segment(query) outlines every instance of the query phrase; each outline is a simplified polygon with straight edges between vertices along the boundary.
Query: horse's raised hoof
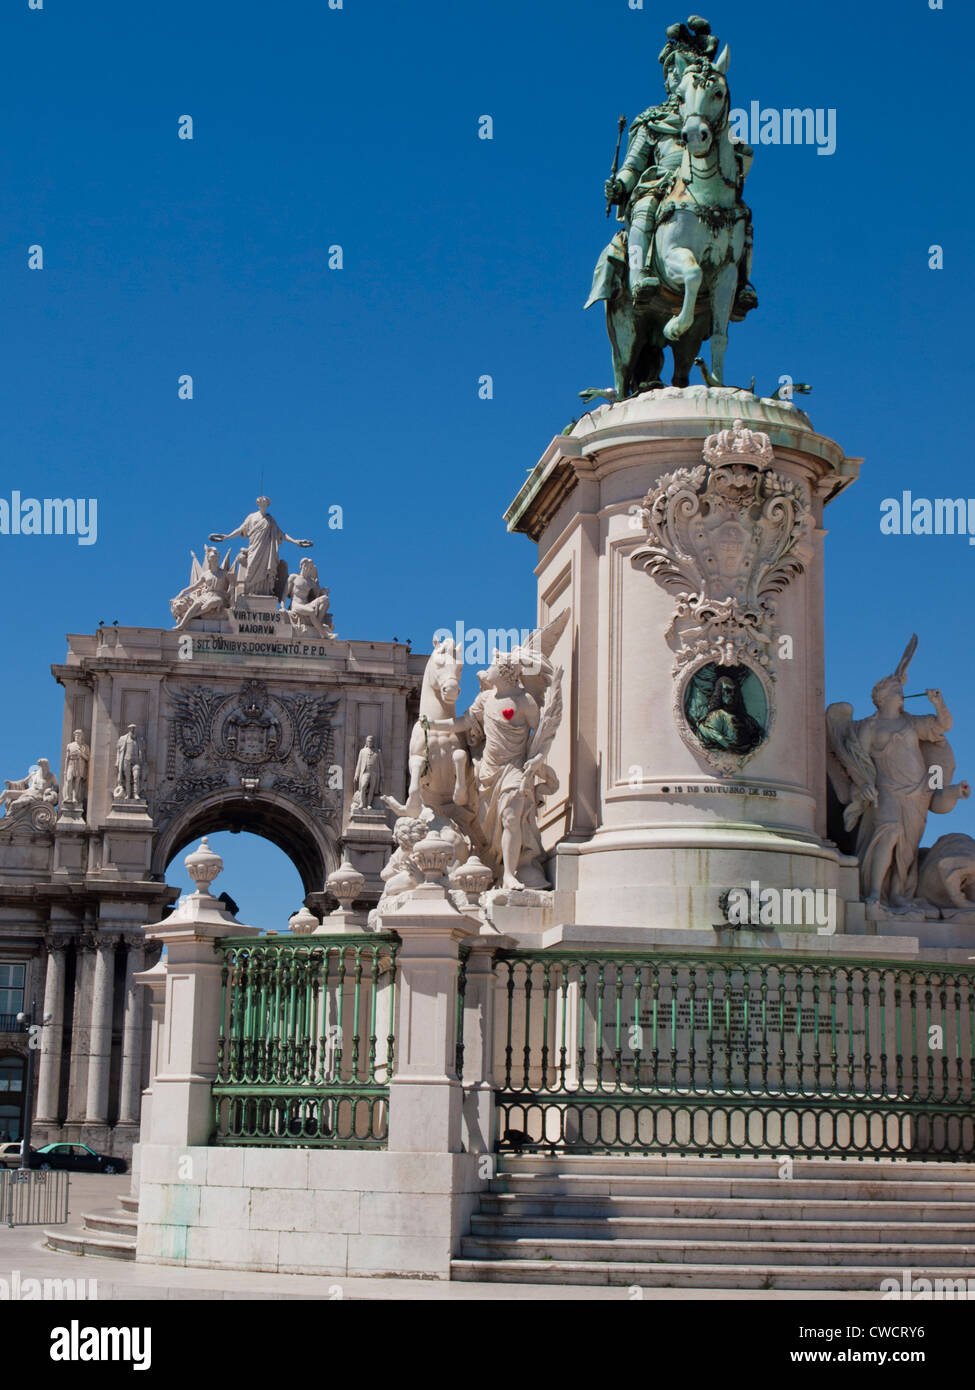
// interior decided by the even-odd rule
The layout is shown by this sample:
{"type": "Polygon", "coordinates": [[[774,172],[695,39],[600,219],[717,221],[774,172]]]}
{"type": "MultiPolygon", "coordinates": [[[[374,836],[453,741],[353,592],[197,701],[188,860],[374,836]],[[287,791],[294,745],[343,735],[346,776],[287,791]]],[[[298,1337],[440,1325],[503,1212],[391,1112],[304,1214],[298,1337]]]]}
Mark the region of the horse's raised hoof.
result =
{"type": "Polygon", "coordinates": [[[686,330],[680,322],[678,317],[672,317],[663,328],[663,335],[668,341],[673,342],[679,339],[686,330]]]}

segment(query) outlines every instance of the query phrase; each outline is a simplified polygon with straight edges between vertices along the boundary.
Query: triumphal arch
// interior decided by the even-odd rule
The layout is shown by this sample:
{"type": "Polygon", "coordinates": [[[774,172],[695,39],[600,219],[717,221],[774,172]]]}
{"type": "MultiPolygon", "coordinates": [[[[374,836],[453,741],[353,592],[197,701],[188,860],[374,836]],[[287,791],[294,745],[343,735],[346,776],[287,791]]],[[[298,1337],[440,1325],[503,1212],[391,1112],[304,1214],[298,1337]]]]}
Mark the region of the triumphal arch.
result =
{"type": "MultiPolygon", "coordinates": [[[[378,901],[391,840],[381,794],[402,795],[408,733],[415,718],[425,659],[397,641],[349,640],[335,632],[328,593],[309,554],[297,561],[292,546],[310,552],[311,541],[294,540],[276,523],[265,497],[234,532],[212,534],[199,560],[193,553],[188,584],[170,601],[171,627],[101,626],[92,634],[69,634],[66,658],[51,670],[65,691],[61,755],[52,750],[4,793],[6,814],[0,824],[0,933],[6,958],[21,962],[25,1002],[35,997],[42,1024],[34,1143],[64,1136],[124,1155],[137,1135],[141,1092],[146,1082],[148,1022],[136,976],[153,962],[140,927],[164,914],[179,892],[165,883],[169,863],[188,844],[216,830],[251,831],[275,843],[291,858],[302,880],[305,908],[320,917],[335,904],[326,882],[345,860],[364,876],[360,908],[378,901]]],[[[23,1033],[8,1019],[10,1051],[23,1051],[23,1033]]]]}

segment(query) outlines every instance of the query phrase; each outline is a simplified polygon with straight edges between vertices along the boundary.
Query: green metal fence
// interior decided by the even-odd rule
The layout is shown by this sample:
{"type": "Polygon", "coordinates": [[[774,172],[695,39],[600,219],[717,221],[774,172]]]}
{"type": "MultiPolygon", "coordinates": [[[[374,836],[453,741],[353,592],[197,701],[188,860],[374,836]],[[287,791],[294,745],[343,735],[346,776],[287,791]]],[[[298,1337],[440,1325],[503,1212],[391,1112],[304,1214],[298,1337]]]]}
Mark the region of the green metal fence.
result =
{"type": "Polygon", "coordinates": [[[500,1151],[732,1153],[919,1157],[953,1159],[974,1156],[975,967],[780,955],[730,956],[672,953],[509,952],[498,956],[498,1032],[505,1042],[496,1077],[500,1151]]]}
{"type": "Polygon", "coordinates": [[[216,1144],[385,1148],[388,1122],[388,1086],[393,1060],[396,958],[397,941],[387,935],[316,937],[224,939],[215,946],[222,957],[222,1005],[217,1078],[213,1088],[216,1144]]]}

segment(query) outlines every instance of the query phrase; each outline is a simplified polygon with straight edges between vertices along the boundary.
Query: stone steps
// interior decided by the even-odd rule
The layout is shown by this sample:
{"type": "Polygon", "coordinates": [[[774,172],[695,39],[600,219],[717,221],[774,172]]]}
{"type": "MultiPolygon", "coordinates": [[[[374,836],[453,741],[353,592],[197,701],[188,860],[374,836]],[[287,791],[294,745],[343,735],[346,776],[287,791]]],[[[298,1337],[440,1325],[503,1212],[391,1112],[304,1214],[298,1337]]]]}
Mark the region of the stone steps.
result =
{"type": "Polygon", "coordinates": [[[498,1218],[489,1214],[474,1214],[471,1224],[471,1236],[512,1240],[556,1240],[568,1236],[589,1241],[604,1239],[622,1242],[645,1239],[648,1228],[652,1228],[654,1239],[662,1242],[706,1240],[821,1243],[847,1245],[859,1242],[883,1247],[893,1243],[906,1246],[962,1245],[975,1252],[975,1223],[950,1224],[898,1221],[876,1221],[844,1218],[834,1221],[809,1221],[802,1219],[737,1220],[726,1218],[655,1218],[651,1221],[611,1216],[538,1217],[519,1212],[517,1216],[498,1218]]]}
{"type": "MultiPolygon", "coordinates": [[[[866,1267],[769,1266],[743,1265],[737,1269],[726,1264],[665,1264],[598,1262],[539,1261],[507,1259],[494,1261],[460,1258],[452,1261],[451,1278],[458,1281],[523,1284],[600,1285],[634,1288],[712,1289],[730,1292],[743,1289],[834,1292],[879,1291],[881,1280],[891,1278],[901,1287],[904,1267],[897,1265],[866,1267]]],[[[966,1277],[957,1267],[926,1266],[923,1271],[913,1270],[915,1276],[923,1272],[924,1278],[954,1280],[966,1277]]]]}
{"type": "MultiPolygon", "coordinates": [[[[842,1199],[768,1198],[692,1196],[525,1196],[510,1192],[481,1195],[479,1212],[501,1218],[511,1213],[521,1217],[553,1218],[584,1217],[594,1212],[607,1219],[642,1218],[662,1220],[672,1217],[719,1219],[736,1217],[750,1222],[783,1219],[819,1221],[849,1221],[851,1214],[851,1203],[842,1199]]],[[[855,1208],[865,1219],[902,1222],[975,1224],[975,1201],[927,1201],[919,1202],[860,1199],[855,1208]]]]}
{"type": "Polygon", "coordinates": [[[643,1239],[576,1238],[542,1238],[467,1237],[464,1242],[465,1257],[482,1260],[519,1260],[581,1263],[588,1260],[599,1262],[692,1264],[702,1263],[738,1266],[745,1259],[754,1263],[823,1266],[854,1264],[860,1266],[889,1266],[895,1258],[898,1268],[924,1269],[930,1263],[962,1270],[975,1270],[975,1245],[886,1244],[882,1242],[834,1244],[828,1241],[788,1243],[747,1238],[744,1248],[741,1241],[701,1238],[663,1239],[654,1237],[643,1239]]]}
{"type": "MultiPolygon", "coordinates": [[[[589,1178],[579,1172],[551,1177],[523,1174],[504,1176],[492,1180],[491,1190],[527,1196],[556,1195],[568,1197],[669,1195],[674,1197],[697,1196],[715,1198],[754,1198],[778,1201],[787,1189],[793,1199],[828,1199],[837,1197],[840,1190],[835,1180],[737,1178],[733,1177],[692,1179],[642,1176],[589,1178]]],[[[941,1201],[970,1203],[975,1200],[975,1180],[966,1184],[955,1182],[889,1181],[882,1183],[865,1180],[853,1180],[842,1191],[843,1200],[905,1200],[923,1204],[941,1201]]]]}
{"type": "MultiPolygon", "coordinates": [[[[508,1175],[527,1173],[535,1175],[569,1174],[576,1170],[590,1176],[606,1175],[627,1176],[636,1171],[648,1176],[702,1177],[710,1175],[727,1176],[731,1168],[744,1176],[778,1178],[786,1158],[734,1157],[669,1157],[655,1154],[639,1155],[536,1154],[520,1155],[506,1153],[497,1157],[499,1172],[508,1175]]],[[[935,1180],[939,1170],[949,1171],[954,1179],[975,1181],[975,1162],[962,1162],[898,1159],[838,1158],[796,1158],[792,1163],[806,1176],[844,1182],[856,1174],[878,1182],[893,1177],[935,1180]]]]}
{"type": "Polygon", "coordinates": [[[136,1254],[138,1198],[124,1197],[119,1199],[121,1210],[87,1214],[83,1215],[81,1228],[68,1228],[44,1231],[45,1246],[53,1250],[76,1255],[85,1255],[134,1261],[136,1254]]]}
{"type": "Polygon", "coordinates": [[[137,1232],[137,1215],[129,1212],[88,1214],[83,1217],[84,1228],[96,1232],[101,1232],[126,1236],[135,1239],[137,1232]]]}
{"type": "Polygon", "coordinates": [[[885,1277],[901,1281],[906,1268],[915,1277],[975,1280],[975,1164],[925,1163],[916,1161],[871,1163],[797,1159],[787,1171],[775,1160],[525,1156],[501,1157],[497,1176],[488,1183],[452,1268],[452,1278],[465,1281],[588,1284],[673,1288],[878,1291],[885,1277]]]}

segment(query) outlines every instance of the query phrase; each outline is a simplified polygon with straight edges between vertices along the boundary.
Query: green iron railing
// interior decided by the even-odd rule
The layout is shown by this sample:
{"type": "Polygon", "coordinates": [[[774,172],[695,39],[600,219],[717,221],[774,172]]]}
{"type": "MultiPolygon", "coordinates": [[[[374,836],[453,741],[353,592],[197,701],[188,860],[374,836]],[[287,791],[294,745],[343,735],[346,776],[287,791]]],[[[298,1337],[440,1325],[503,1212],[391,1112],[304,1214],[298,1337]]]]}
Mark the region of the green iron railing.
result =
{"type": "Polygon", "coordinates": [[[503,1056],[496,1078],[500,1151],[842,1154],[869,1157],[902,1156],[953,1159],[975,1155],[975,967],[805,956],[554,952],[501,952],[496,963],[503,1056]]]}
{"type": "Polygon", "coordinates": [[[316,937],[227,938],[215,944],[222,958],[222,1001],[217,1077],[213,1087],[215,1144],[385,1148],[388,1120],[388,1086],[393,1060],[396,956],[397,941],[387,935],[316,937]]]}

